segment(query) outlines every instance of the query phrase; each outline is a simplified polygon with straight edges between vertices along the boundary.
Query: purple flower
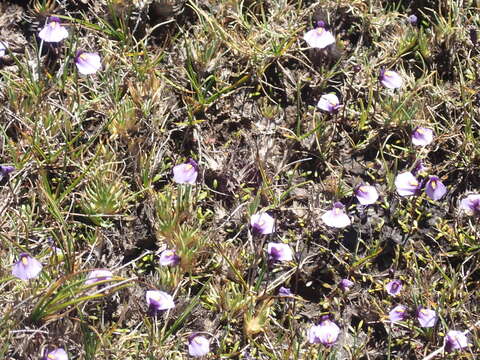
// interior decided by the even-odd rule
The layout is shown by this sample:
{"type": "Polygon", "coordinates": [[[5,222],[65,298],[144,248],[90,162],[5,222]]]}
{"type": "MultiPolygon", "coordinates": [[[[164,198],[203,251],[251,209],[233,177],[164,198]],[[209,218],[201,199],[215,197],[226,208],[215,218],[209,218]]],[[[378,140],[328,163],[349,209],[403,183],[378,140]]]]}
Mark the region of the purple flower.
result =
{"type": "Polygon", "coordinates": [[[38,277],[43,267],[41,263],[30,255],[26,253],[19,254],[19,259],[13,266],[12,271],[12,275],[22,280],[27,280],[38,277]]]}
{"type": "Polygon", "coordinates": [[[406,307],[402,305],[396,305],[389,313],[389,320],[393,323],[404,320],[406,317],[406,307]]]}
{"type": "Polygon", "coordinates": [[[331,32],[326,30],[323,23],[322,25],[305,33],[304,39],[307,43],[309,47],[315,48],[322,49],[334,43],[335,43],[335,38],[331,32]]]}
{"type": "Polygon", "coordinates": [[[480,215],[480,194],[471,194],[461,201],[460,206],[461,209],[465,211],[468,215],[472,216],[473,215],[477,216],[480,215]]]}
{"type": "Polygon", "coordinates": [[[78,50],[76,54],[74,61],[80,74],[84,75],[88,75],[96,73],[102,67],[99,54],[94,52],[86,52],[82,50],[78,50]]]}
{"type": "Polygon", "coordinates": [[[5,56],[7,47],[6,43],[0,41],[0,58],[4,56],[5,56]]]}
{"type": "Polygon", "coordinates": [[[88,285],[94,284],[101,281],[109,280],[111,279],[113,275],[111,271],[103,269],[98,269],[100,270],[94,270],[90,272],[84,284],[88,285]]]}
{"type": "Polygon", "coordinates": [[[326,94],[322,95],[317,105],[318,108],[322,110],[327,112],[332,113],[336,112],[341,106],[338,97],[334,94],[329,93],[331,94],[326,94]]]}
{"type": "Polygon", "coordinates": [[[326,346],[332,346],[337,340],[340,332],[340,328],[333,322],[328,319],[322,321],[319,325],[314,325],[308,330],[307,335],[309,343],[314,344],[318,344],[320,343],[326,346]]]}
{"type": "Polygon", "coordinates": [[[397,189],[397,193],[401,196],[407,196],[414,195],[419,191],[420,184],[413,174],[410,172],[405,172],[398,175],[395,179],[395,184],[397,189]]]}
{"type": "Polygon", "coordinates": [[[378,199],[379,196],[377,191],[375,187],[369,185],[361,184],[355,188],[354,193],[361,205],[369,205],[375,203],[378,199]]]}
{"type": "Polygon", "coordinates": [[[198,174],[198,164],[192,159],[190,159],[185,163],[177,165],[173,168],[173,179],[176,183],[181,184],[188,184],[192,185],[195,184],[198,174]]]}
{"type": "Polygon", "coordinates": [[[399,294],[403,286],[401,281],[399,280],[391,280],[385,287],[385,288],[388,294],[392,296],[395,296],[399,294]]]}
{"type": "Polygon", "coordinates": [[[189,336],[188,341],[188,347],[189,355],[195,357],[200,357],[209,353],[210,351],[210,344],[208,339],[198,334],[193,334],[189,336]]]}
{"type": "Polygon", "coordinates": [[[274,226],[274,219],[267,213],[262,212],[254,214],[251,217],[250,223],[254,232],[260,234],[264,235],[273,233],[275,231],[274,226]]]}
{"type": "Polygon", "coordinates": [[[440,180],[437,176],[430,176],[429,179],[426,184],[425,189],[426,194],[433,200],[439,200],[445,195],[447,190],[445,186],[440,180]]]}
{"type": "Polygon", "coordinates": [[[350,281],[351,280],[345,278],[340,281],[339,286],[343,291],[348,291],[354,284],[354,282],[350,281]]]}
{"type": "Polygon", "coordinates": [[[285,297],[292,297],[293,295],[293,294],[289,288],[281,287],[280,287],[278,291],[278,296],[285,297]]]}
{"type": "Polygon", "coordinates": [[[341,202],[335,202],[332,209],[323,214],[321,218],[326,225],[331,227],[342,228],[350,225],[351,221],[347,214],[346,214],[344,209],[345,207],[341,202]]]}
{"type": "Polygon", "coordinates": [[[416,25],[418,20],[417,16],[413,14],[407,17],[407,21],[412,25],[416,25]]]}
{"type": "Polygon", "coordinates": [[[389,70],[386,70],[382,69],[380,73],[380,78],[379,78],[382,85],[390,89],[394,89],[402,87],[403,83],[403,79],[402,78],[397,72],[389,70]]]}
{"type": "Polygon", "coordinates": [[[150,290],[146,292],[146,301],[149,308],[150,315],[155,315],[160,311],[167,310],[175,307],[175,305],[172,296],[162,291],[156,290],[150,290]]]}
{"type": "Polygon", "coordinates": [[[292,252],[291,248],[286,244],[282,243],[276,243],[270,242],[267,246],[267,251],[270,260],[275,262],[280,261],[290,261],[293,259],[292,252]]]}
{"type": "Polygon", "coordinates": [[[13,172],[15,169],[15,167],[11,166],[6,166],[0,165],[0,179],[2,179],[9,176],[9,174],[13,172]]]}
{"type": "Polygon", "coordinates": [[[429,328],[434,326],[437,320],[437,316],[435,310],[419,307],[417,311],[417,319],[419,322],[421,327],[429,328]]]}
{"type": "Polygon", "coordinates": [[[62,26],[59,17],[50,17],[48,22],[41,30],[38,35],[43,41],[48,42],[59,42],[63,40],[68,37],[68,32],[65,27],[62,26]]]}
{"type": "Polygon", "coordinates": [[[180,257],[176,254],[174,250],[170,250],[168,249],[161,252],[159,262],[161,266],[174,266],[178,265],[180,261],[180,257]]]}
{"type": "Polygon", "coordinates": [[[422,176],[426,176],[427,172],[427,168],[424,164],[422,160],[418,160],[415,164],[414,169],[413,167],[412,174],[415,176],[419,175],[422,176]]]}
{"type": "Polygon", "coordinates": [[[68,360],[68,356],[64,349],[60,348],[57,348],[57,349],[49,351],[47,350],[45,350],[42,360],[68,360]]]}
{"type": "Polygon", "coordinates": [[[430,144],[433,140],[434,137],[433,130],[432,130],[428,128],[421,127],[417,127],[413,132],[411,138],[413,144],[419,146],[426,146],[430,144]]]}
{"type": "Polygon", "coordinates": [[[454,350],[461,349],[468,346],[469,344],[468,339],[466,336],[466,332],[463,332],[455,330],[451,330],[446,333],[444,348],[445,347],[446,352],[450,352],[454,350]]]}

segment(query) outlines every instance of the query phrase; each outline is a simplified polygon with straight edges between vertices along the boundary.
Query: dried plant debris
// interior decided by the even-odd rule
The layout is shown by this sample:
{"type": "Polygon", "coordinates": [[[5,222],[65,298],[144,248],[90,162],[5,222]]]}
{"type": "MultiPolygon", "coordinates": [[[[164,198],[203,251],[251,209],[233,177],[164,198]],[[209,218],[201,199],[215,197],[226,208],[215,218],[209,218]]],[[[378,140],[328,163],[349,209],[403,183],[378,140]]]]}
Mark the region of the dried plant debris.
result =
{"type": "Polygon", "coordinates": [[[479,302],[480,130],[478,64],[478,2],[341,1],[123,0],[31,1],[7,0],[0,3],[0,213],[1,344],[0,359],[246,359],[472,359],[478,357],[479,302]]]}

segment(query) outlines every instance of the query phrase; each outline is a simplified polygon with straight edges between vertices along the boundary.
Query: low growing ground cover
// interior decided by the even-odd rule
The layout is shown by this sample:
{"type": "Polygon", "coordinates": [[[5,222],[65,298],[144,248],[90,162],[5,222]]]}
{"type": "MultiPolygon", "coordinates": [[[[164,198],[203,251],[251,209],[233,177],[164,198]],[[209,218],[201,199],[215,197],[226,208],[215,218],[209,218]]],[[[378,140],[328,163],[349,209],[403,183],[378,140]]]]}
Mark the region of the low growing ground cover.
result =
{"type": "Polygon", "coordinates": [[[11,359],[295,359],[473,359],[478,356],[480,183],[478,1],[424,0],[420,1],[162,0],[10,1],[0,2],[0,230],[0,359],[11,359]]]}

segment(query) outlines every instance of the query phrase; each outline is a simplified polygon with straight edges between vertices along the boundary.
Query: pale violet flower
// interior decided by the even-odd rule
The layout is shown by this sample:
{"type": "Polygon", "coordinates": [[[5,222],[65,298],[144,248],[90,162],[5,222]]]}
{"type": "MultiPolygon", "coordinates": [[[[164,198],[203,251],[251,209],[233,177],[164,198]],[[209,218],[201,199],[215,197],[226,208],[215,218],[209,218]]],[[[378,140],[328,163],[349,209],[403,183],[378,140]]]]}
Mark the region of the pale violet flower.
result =
{"type": "Polygon", "coordinates": [[[51,351],[45,350],[45,351],[41,360],[68,360],[68,356],[65,350],[61,348],[56,348],[58,349],[50,350],[51,351]]]}
{"type": "Polygon", "coordinates": [[[378,199],[379,195],[375,187],[370,185],[362,184],[355,188],[354,193],[357,199],[360,203],[362,205],[369,205],[375,203],[378,199]]]}
{"type": "Polygon", "coordinates": [[[150,315],[156,315],[160,311],[167,310],[175,307],[174,301],[172,296],[162,291],[156,290],[150,290],[146,292],[146,300],[148,307],[150,315]]]}
{"type": "Polygon", "coordinates": [[[425,191],[428,196],[433,200],[439,200],[446,194],[447,190],[445,186],[440,180],[437,176],[429,176],[429,178],[425,186],[425,191]]]}
{"type": "Polygon", "coordinates": [[[380,81],[382,84],[384,86],[391,89],[394,89],[402,87],[403,83],[403,79],[402,78],[397,72],[389,70],[381,70],[380,75],[380,81]]]}
{"type": "Polygon", "coordinates": [[[428,168],[425,165],[422,160],[418,160],[414,165],[414,167],[412,170],[412,174],[415,176],[426,176],[428,172],[428,168]]]}
{"type": "Polygon", "coordinates": [[[330,45],[335,43],[335,38],[331,32],[326,29],[324,23],[320,22],[319,26],[309,31],[305,34],[303,38],[307,43],[309,47],[315,48],[322,49],[330,45]]]}
{"type": "Polygon", "coordinates": [[[417,146],[426,146],[430,144],[433,140],[434,137],[433,130],[426,128],[422,127],[418,127],[413,131],[412,135],[411,140],[412,138],[412,143],[417,146]]]}
{"type": "Polygon", "coordinates": [[[192,159],[190,159],[185,163],[174,166],[173,171],[173,179],[176,183],[181,184],[188,184],[192,185],[195,184],[198,174],[198,164],[192,159]]]}
{"type": "Polygon", "coordinates": [[[161,252],[159,262],[161,266],[173,266],[178,265],[180,261],[180,257],[178,256],[174,250],[172,250],[168,249],[161,252]]]}
{"type": "Polygon", "coordinates": [[[110,280],[111,279],[113,275],[111,271],[103,269],[97,269],[99,270],[94,270],[90,272],[85,282],[86,285],[90,285],[102,281],[110,280]]]}
{"type": "Polygon", "coordinates": [[[471,194],[461,201],[460,205],[460,209],[461,209],[466,213],[471,216],[475,215],[476,216],[480,215],[480,194],[471,194]]]}
{"type": "Polygon", "coordinates": [[[63,40],[68,37],[68,32],[65,27],[62,26],[59,18],[52,15],[49,19],[46,25],[41,30],[38,35],[43,41],[48,42],[59,42],[63,40]]]}
{"type": "Polygon", "coordinates": [[[0,183],[2,183],[4,181],[8,181],[11,173],[16,170],[14,166],[2,165],[0,165],[0,183]]]}
{"type": "Polygon", "coordinates": [[[449,352],[467,347],[469,346],[469,342],[465,332],[455,330],[451,330],[447,332],[445,339],[445,344],[444,346],[446,351],[449,352]]]}
{"type": "Polygon", "coordinates": [[[420,324],[421,327],[429,328],[434,326],[437,320],[437,315],[435,311],[435,310],[419,307],[417,311],[417,319],[420,324]]]}
{"type": "Polygon", "coordinates": [[[292,292],[289,288],[281,287],[280,287],[278,291],[278,296],[285,297],[292,297],[294,296],[292,292]]]}
{"type": "Polygon", "coordinates": [[[413,14],[407,17],[407,21],[412,25],[416,25],[418,21],[418,19],[416,15],[413,14]]]}
{"type": "Polygon", "coordinates": [[[354,284],[355,283],[350,280],[345,278],[340,281],[339,286],[343,291],[348,291],[354,284]]]}
{"type": "Polygon", "coordinates": [[[13,266],[12,271],[12,275],[22,280],[27,280],[32,279],[38,277],[43,267],[41,263],[30,255],[26,253],[21,253],[17,262],[13,266]]]}
{"type": "Polygon", "coordinates": [[[332,346],[337,340],[340,332],[340,328],[336,324],[330,320],[327,319],[322,321],[319,325],[314,325],[307,331],[307,335],[309,343],[314,344],[318,344],[320,343],[326,346],[332,346]]]}
{"type": "Polygon", "coordinates": [[[401,196],[409,196],[417,194],[420,187],[420,184],[414,175],[410,172],[405,172],[396,176],[395,180],[395,184],[397,189],[397,193],[401,196]]]}
{"type": "Polygon", "coordinates": [[[401,281],[399,280],[391,280],[385,287],[385,288],[388,294],[394,296],[398,295],[402,289],[403,286],[401,281]]]}
{"type": "Polygon", "coordinates": [[[9,174],[16,170],[14,166],[4,165],[0,165],[0,179],[5,177],[9,176],[9,174]]]}
{"type": "Polygon", "coordinates": [[[406,307],[402,305],[396,305],[389,313],[389,320],[393,323],[395,323],[399,321],[403,321],[406,317],[406,307]]]}
{"type": "Polygon", "coordinates": [[[351,221],[347,214],[346,214],[344,209],[345,207],[341,202],[335,202],[333,208],[333,209],[328,211],[323,214],[321,218],[324,223],[328,226],[338,228],[342,228],[350,225],[351,221]]]}
{"type": "Polygon", "coordinates": [[[291,248],[286,244],[282,243],[274,243],[272,242],[267,244],[267,251],[270,260],[275,262],[280,261],[290,261],[293,259],[292,252],[291,248]]]}
{"type": "Polygon", "coordinates": [[[74,61],[80,74],[85,75],[89,75],[95,73],[102,68],[100,57],[98,53],[92,52],[86,52],[79,49],[76,54],[74,61]]]}
{"type": "Polygon", "coordinates": [[[322,95],[317,105],[318,108],[322,110],[327,112],[332,113],[336,112],[341,106],[338,98],[335,94],[329,93],[330,94],[326,94],[322,95]]]}
{"type": "Polygon", "coordinates": [[[256,213],[251,216],[250,223],[254,233],[265,235],[273,233],[275,231],[274,224],[274,220],[268,213],[264,212],[258,212],[260,213],[256,213]]]}
{"type": "Polygon", "coordinates": [[[205,355],[209,353],[210,351],[210,343],[208,339],[198,334],[192,334],[188,339],[188,347],[189,355],[195,357],[200,357],[205,355]]]}

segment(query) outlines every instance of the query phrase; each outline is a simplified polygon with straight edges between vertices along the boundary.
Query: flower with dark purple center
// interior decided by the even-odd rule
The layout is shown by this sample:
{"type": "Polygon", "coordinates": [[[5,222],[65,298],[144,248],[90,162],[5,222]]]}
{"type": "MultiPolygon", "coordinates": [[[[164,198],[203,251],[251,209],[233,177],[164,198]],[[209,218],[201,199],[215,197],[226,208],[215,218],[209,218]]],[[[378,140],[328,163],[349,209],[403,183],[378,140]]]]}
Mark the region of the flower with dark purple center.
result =
{"type": "Polygon", "coordinates": [[[399,321],[403,321],[406,317],[406,307],[403,305],[396,305],[389,313],[389,320],[393,323],[395,323],[399,321]]]}
{"type": "Polygon", "coordinates": [[[430,144],[433,140],[434,137],[433,130],[432,130],[428,128],[421,127],[417,127],[413,132],[411,138],[413,144],[419,146],[426,146],[430,144]]]}
{"type": "Polygon", "coordinates": [[[275,229],[274,228],[274,220],[269,214],[264,212],[259,212],[261,213],[256,213],[251,216],[251,218],[250,223],[254,233],[265,235],[273,233],[275,229]]]}
{"type": "Polygon", "coordinates": [[[293,297],[293,294],[289,288],[281,287],[280,287],[278,291],[278,296],[285,297],[293,297]]]}
{"type": "Polygon", "coordinates": [[[104,269],[97,269],[99,270],[94,270],[90,272],[85,282],[86,285],[90,285],[99,282],[111,279],[113,275],[111,271],[104,269]]]}
{"type": "Polygon", "coordinates": [[[41,360],[68,360],[68,356],[64,349],[60,348],[56,348],[58,349],[48,351],[46,349],[41,360]]]}
{"type": "Polygon", "coordinates": [[[401,196],[409,196],[417,194],[420,187],[420,184],[414,175],[410,172],[405,172],[398,175],[395,179],[395,184],[397,189],[397,193],[401,196]]]}
{"type": "Polygon", "coordinates": [[[340,281],[339,286],[343,291],[348,291],[354,284],[354,282],[350,281],[351,280],[345,278],[340,281]]]}
{"type": "Polygon", "coordinates": [[[193,333],[195,334],[190,335],[188,339],[188,347],[189,355],[195,357],[200,357],[205,355],[209,353],[210,351],[210,343],[208,339],[203,336],[193,333]]]}
{"type": "Polygon", "coordinates": [[[473,215],[478,216],[480,215],[480,194],[471,194],[461,201],[460,206],[460,208],[468,214],[468,215],[473,216],[473,215]]]}
{"type": "Polygon", "coordinates": [[[17,262],[13,266],[12,271],[12,275],[22,280],[27,280],[38,277],[43,267],[41,263],[30,255],[26,253],[21,253],[17,262]]]}
{"type": "Polygon", "coordinates": [[[305,34],[303,38],[307,43],[309,47],[315,48],[322,49],[330,45],[335,43],[335,38],[330,31],[326,30],[324,22],[319,22],[316,28],[309,31],[305,34]]]}
{"type": "Polygon", "coordinates": [[[446,333],[444,348],[447,352],[451,352],[455,350],[464,348],[469,346],[469,342],[467,337],[466,334],[468,332],[463,332],[455,330],[451,330],[446,333]]]}
{"type": "Polygon", "coordinates": [[[394,296],[398,295],[402,289],[403,286],[401,281],[399,280],[393,280],[389,282],[385,287],[386,290],[389,295],[394,296]]]}
{"type": "Polygon", "coordinates": [[[269,260],[274,262],[283,261],[291,261],[293,258],[292,251],[290,247],[286,244],[282,243],[274,243],[272,242],[267,244],[267,252],[269,256],[269,260]]]}
{"type": "Polygon", "coordinates": [[[332,113],[336,112],[341,106],[338,97],[334,94],[329,93],[331,94],[326,94],[322,95],[317,105],[318,108],[322,110],[327,112],[332,113]]]}
{"type": "Polygon", "coordinates": [[[361,184],[355,188],[354,193],[361,205],[369,205],[375,203],[378,199],[379,195],[375,187],[373,186],[368,185],[364,184],[361,184]]]}
{"type": "Polygon", "coordinates": [[[88,75],[96,73],[102,66],[99,54],[95,52],[86,52],[82,50],[78,50],[76,54],[74,61],[78,70],[80,74],[84,75],[88,75]]]}
{"type": "Polygon", "coordinates": [[[43,41],[48,42],[59,42],[63,40],[68,37],[68,32],[65,27],[62,26],[59,18],[53,16],[49,18],[49,19],[46,25],[41,30],[38,35],[43,41]]]}
{"type": "Polygon", "coordinates": [[[435,310],[419,307],[417,311],[417,319],[419,322],[421,327],[429,328],[434,326],[437,320],[437,315],[435,311],[435,310]]]}
{"type": "Polygon", "coordinates": [[[337,341],[340,331],[340,329],[335,323],[328,319],[324,319],[319,325],[314,325],[308,330],[307,335],[309,343],[314,344],[318,344],[320,343],[326,346],[332,346],[337,341]]]}
{"type": "Polygon", "coordinates": [[[180,261],[180,257],[176,254],[174,250],[170,250],[168,249],[161,252],[159,262],[161,266],[174,266],[178,265],[180,261]]]}
{"type": "Polygon", "coordinates": [[[397,72],[389,70],[385,70],[383,68],[380,72],[380,76],[379,79],[383,86],[384,86],[390,89],[394,89],[402,87],[403,83],[403,79],[402,78],[397,72]]]}
{"type": "Polygon", "coordinates": [[[181,184],[188,184],[192,185],[195,184],[198,174],[198,169],[199,171],[198,164],[192,159],[190,159],[185,163],[177,165],[173,168],[173,179],[176,183],[181,184]]]}
{"type": "Polygon", "coordinates": [[[445,186],[440,180],[437,176],[430,176],[425,186],[425,191],[428,196],[433,200],[439,200],[446,194],[447,190],[445,186]]]}
{"type": "Polygon", "coordinates": [[[162,291],[156,290],[150,290],[146,292],[146,301],[148,306],[149,312],[153,316],[157,314],[158,312],[170,309],[175,307],[174,301],[172,296],[162,291]]]}
{"type": "Polygon", "coordinates": [[[341,202],[337,202],[333,204],[333,209],[328,211],[323,214],[321,218],[326,225],[332,227],[341,228],[351,225],[351,220],[345,212],[345,207],[341,202]]]}

